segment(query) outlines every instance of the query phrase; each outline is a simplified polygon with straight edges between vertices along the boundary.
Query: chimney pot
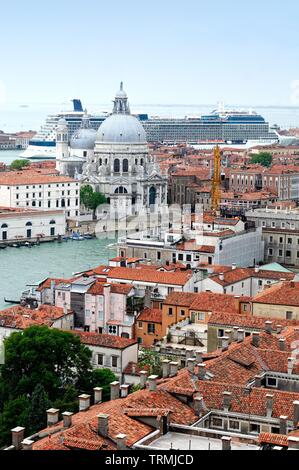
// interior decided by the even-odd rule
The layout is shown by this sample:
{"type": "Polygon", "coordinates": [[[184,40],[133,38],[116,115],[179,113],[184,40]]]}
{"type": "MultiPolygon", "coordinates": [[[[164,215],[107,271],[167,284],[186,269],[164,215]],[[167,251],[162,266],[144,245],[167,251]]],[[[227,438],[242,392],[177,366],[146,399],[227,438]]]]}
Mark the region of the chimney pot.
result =
{"type": "Polygon", "coordinates": [[[286,351],[286,340],[285,338],[281,338],[280,340],[279,338],[279,345],[280,351],[286,351]]]}
{"type": "Polygon", "coordinates": [[[265,324],[265,329],[266,333],[271,334],[272,334],[272,321],[266,321],[265,324]]]}
{"type": "Polygon", "coordinates": [[[293,374],[294,365],[294,361],[293,358],[288,358],[288,374],[291,375],[293,374]]]}
{"type": "Polygon", "coordinates": [[[224,411],[228,412],[230,408],[232,396],[232,393],[228,392],[223,392],[223,405],[224,411]]]}
{"type": "Polygon", "coordinates": [[[193,359],[189,358],[187,362],[189,372],[193,374],[194,374],[196,359],[193,359]]]}
{"type": "Polygon", "coordinates": [[[259,332],[253,332],[252,337],[252,345],[257,348],[259,348],[260,342],[260,336],[259,332]]]}
{"type": "Polygon", "coordinates": [[[203,397],[197,396],[194,399],[194,409],[196,413],[196,414],[201,415],[201,414],[203,410],[203,397]]]}
{"type": "Polygon", "coordinates": [[[205,379],[206,369],[206,364],[202,363],[201,363],[199,364],[198,365],[198,376],[199,380],[203,380],[205,379]]]}
{"type": "Polygon", "coordinates": [[[103,388],[99,387],[96,387],[93,389],[94,393],[94,404],[98,404],[102,403],[102,400],[103,388]]]}
{"type": "Polygon", "coordinates": [[[71,427],[72,423],[72,419],[73,413],[71,412],[63,412],[62,414],[63,418],[63,422],[64,428],[67,428],[71,427]]]}
{"type": "Polygon", "coordinates": [[[146,387],[147,375],[148,375],[147,371],[140,371],[140,385],[141,389],[144,389],[146,387]]]}
{"type": "Polygon", "coordinates": [[[127,436],[124,434],[118,434],[116,437],[117,445],[117,449],[118,451],[122,451],[127,450],[126,442],[127,440],[127,436]]]}
{"type": "Polygon", "coordinates": [[[196,355],[196,360],[198,364],[202,363],[203,361],[203,353],[201,352],[197,352],[196,355]]]}
{"type": "Polygon", "coordinates": [[[219,279],[222,281],[224,281],[224,273],[220,273],[219,275],[219,279]]]}
{"type": "Polygon", "coordinates": [[[274,395],[268,394],[267,396],[266,394],[267,404],[267,412],[266,410],[267,416],[268,418],[272,416],[273,410],[273,403],[274,395]]]}
{"type": "Polygon", "coordinates": [[[283,435],[287,435],[287,425],[288,417],[286,416],[280,416],[280,434],[283,435]]]}
{"type": "Polygon", "coordinates": [[[170,365],[170,377],[173,377],[177,375],[178,373],[178,369],[179,365],[178,362],[171,362],[170,365]]]}
{"type": "Polygon", "coordinates": [[[229,348],[229,337],[225,336],[221,338],[222,344],[222,350],[225,351],[229,348]]]}
{"type": "Polygon", "coordinates": [[[59,419],[59,409],[50,408],[52,409],[48,409],[46,413],[47,413],[47,425],[49,426],[53,426],[58,423],[59,419]]]}
{"type": "Polygon", "coordinates": [[[116,381],[115,381],[110,384],[110,399],[113,400],[119,399],[120,395],[120,382],[116,381]]]}
{"type": "Polygon", "coordinates": [[[163,374],[163,378],[168,378],[170,374],[170,362],[172,361],[168,360],[163,360],[162,363],[163,374]]]}
{"type": "Polygon", "coordinates": [[[126,384],[122,384],[120,388],[121,392],[121,398],[125,398],[127,397],[129,393],[129,389],[130,385],[126,384]]]}
{"type": "Polygon", "coordinates": [[[222,442],[222,450],[225,451],[230,451],[231,449],[231,444],[232,438],[227,436],[225,436],[221,438],[222,442]]]}
{"type": "Polygon", "coordinates": [[[21,442],[22,450],[33,450],[33,447],[34,441],[29,439],[25,439],[21,442]]]}
{"type": "Polygon", "coordinates": [[[233,327],[233,341],[236,342],[238,341],[238,335],[239,327],[233,327]]]}
{"type": "Polygon", "coordinates": [[[288,449],[291,450],[299,450],[299,437],[289,437],[288,440],[288,449]]]}
{"type": "Polygon", "coordinates": [[[238,329],[238,342],[243,342],[245,337],[245,331],[242,329],[238,329]]]}
{"type": "Polygon", "coordinates": [[[79,396],[79,411],[87,411],[90,407],[90,400],[91,396],[86,394],[83,394],[79,396]]]}
{"type": "Polygon", "coordinates": [[[233,263],[232,265],[232,269],[233,271],[236,270],[237,266],[236,263],[233,263]]]}
{"type": "Polygon", "coordinates": [[[195,353],[194,352],[193,350],[186,350],[186,360],[194,358],[195,353]]]}
{"type": "Polygon", "coordinates": [[[293,402],[294,410],[294,421],[293,425],[295,430],[296,430],[299,423],[299,401],[295,401],[293,402]]]}
{"type": "Polygon", "coordinates": [[[12,445],[16,450],[20,450],[22,446],[22,441],[24,440],[25,428],[23,427],[17,427],[11,430],[12,436],[12,445]]]}
{"type": "Polygon", "coordinates": [[[103,437],[107,437],[108,435],[108,429],[109,419],[109,415],[105,414],[99,414],[98,417],[98,434],[103,437]]]}
{"type": "Polygon", "coordinates": [[[276,332],[277,334],[281,334],[283,328],[282,325],[277,325],[276,328],[276,332]]]}
{"type": "Polygon", "coordinates": [[[152,375],[148,378],[149,384],[149,391],[153,392],[157,390],[157,384],[158,376],[154,375],[152,375]]]}

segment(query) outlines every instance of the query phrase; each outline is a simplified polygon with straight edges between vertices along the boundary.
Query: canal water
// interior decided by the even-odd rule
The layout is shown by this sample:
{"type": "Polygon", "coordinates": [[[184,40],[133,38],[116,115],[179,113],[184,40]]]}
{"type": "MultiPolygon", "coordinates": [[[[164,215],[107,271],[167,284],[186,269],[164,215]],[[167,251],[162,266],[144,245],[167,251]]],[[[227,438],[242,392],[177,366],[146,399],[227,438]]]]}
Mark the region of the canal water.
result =
{"type": "Polygon", "coordinates": [[[112,245],[113,241],[104,238],[81,241],[75,241],[46,243],[30,248],[25,247],[17,248],[7,248],[0,251],[0,310],[11,305],[4,303],[4,298],[11,300],[18,299],[28,284],[33,284],[48,277],[70,277],[73,273],[85,270],[103,264],[107,264],[108,260],[116,255],[116,248],[112,245]]]}

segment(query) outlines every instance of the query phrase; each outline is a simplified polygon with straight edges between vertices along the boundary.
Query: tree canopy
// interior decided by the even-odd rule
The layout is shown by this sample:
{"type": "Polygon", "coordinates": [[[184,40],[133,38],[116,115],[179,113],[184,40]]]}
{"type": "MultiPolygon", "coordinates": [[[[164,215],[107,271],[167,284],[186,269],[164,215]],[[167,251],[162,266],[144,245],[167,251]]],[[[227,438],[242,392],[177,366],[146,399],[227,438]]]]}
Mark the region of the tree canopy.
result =
{"type": "Polygon", "coordinates": [[[11,163],[10,168],[13,170],[19,170],[31,165],[31,162],[29,160],[17,159],[11,163]]]}
{"type": "Polygon", "coordinates": [[[92,210],[93,212],[93,216],[95,219],[96,209],[97,209],[99,205],[105,204],[107,201],[106,197],[101,193],[94,191],[92,187],[89,185],[85,185],[81,187],[80,192],[80,199],[82,204],[88,209],[92,210]]]}
{"type": "Polygon", "coordinates": [[[261,164],[262,166],[269,167],[272,165],[273,157],[271,153],[267,152],[260,152],[259,154],[252,156],[251,161],[251,163],[257,164],[261,164]]]}
{"type": "Polygon", "coordinates": [[[45,326],[33,326],[21,332],[14,333],[4,340],[5,352],[5,364],[0,367],[0,446],[9,443],[11,429],[17,426],[25,426],[27,436],[43,429],[46,425],[46,409],[53,407],[65,411],[78,412],[78,396],[82,393],[92,394],[94,386],[103,387],[103,400],[109,399],[110,383],[116,380],[115,375],[108,369],[93,370],[91,363],[91,350],[80,343],[80,338],[69,332],[49,328],[45,326]]]}

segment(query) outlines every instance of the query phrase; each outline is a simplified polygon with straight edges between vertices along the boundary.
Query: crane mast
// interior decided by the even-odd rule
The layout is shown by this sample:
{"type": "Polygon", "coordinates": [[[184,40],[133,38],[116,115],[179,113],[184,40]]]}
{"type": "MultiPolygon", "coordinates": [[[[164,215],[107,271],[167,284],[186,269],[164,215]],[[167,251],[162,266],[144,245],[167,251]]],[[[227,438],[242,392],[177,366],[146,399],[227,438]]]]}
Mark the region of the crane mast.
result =
{"type": "Polygon", "coordinates": [[[215,215],[220,212],[221,196],[221,152],[219,146],[217,145],[214,150],[214,166],[212,184],[212,210],[215,215]]]}

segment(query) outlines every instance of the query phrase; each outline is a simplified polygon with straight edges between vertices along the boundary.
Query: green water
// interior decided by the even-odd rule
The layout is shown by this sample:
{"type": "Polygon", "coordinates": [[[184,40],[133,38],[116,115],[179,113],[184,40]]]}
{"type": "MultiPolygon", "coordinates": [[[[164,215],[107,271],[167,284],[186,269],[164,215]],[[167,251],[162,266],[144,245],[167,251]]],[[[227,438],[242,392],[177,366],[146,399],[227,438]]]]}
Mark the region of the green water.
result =
{"type": "Polygon", "coordinates": [[[30,249],[26,247],[16,248],[7,248],[4,250],[0,250],[0,309],[10,305],[4,303],[4,297],[12,300],[19,299],[21,292],[26,289],[26,284],[33,284],[47,277],[69,277],[75,272],[95,267],[101,264],[107,264],[109,258],[115,257],[116,251],[115,247],[110,246],[114,240],[99,239],[78,241],[70,241],[59,244],[58,242],[41,244],[30,249]]]}

